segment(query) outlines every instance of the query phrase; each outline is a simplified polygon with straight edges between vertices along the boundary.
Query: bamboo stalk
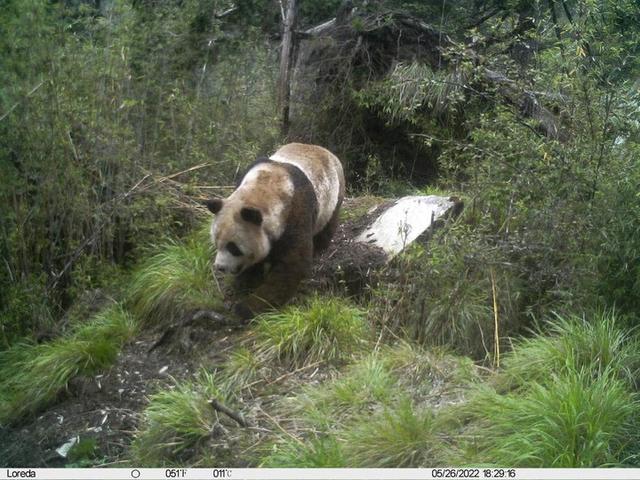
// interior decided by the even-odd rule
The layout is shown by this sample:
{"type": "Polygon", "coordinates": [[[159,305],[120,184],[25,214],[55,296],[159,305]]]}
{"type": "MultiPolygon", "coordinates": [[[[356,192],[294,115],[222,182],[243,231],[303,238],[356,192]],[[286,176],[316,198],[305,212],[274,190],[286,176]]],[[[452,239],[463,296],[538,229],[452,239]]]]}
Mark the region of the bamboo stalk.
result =
{"type": "Polygon", "coordinates": [[[500,365],[500,358],[499,335],[499,323],[498,310],[496,289],[496,285],[494,269],[491,267],[490,272],[492,287],[493,304],[494,320],[494,364],[497,369],[500,365]]]}

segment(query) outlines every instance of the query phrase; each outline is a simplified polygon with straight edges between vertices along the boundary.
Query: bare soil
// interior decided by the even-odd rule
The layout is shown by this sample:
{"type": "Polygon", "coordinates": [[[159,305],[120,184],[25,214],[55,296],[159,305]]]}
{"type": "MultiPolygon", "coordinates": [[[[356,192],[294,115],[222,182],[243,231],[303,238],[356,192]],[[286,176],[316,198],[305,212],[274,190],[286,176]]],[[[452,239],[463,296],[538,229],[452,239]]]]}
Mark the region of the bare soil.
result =
{"type": "Polygon", "coordinates": [[[58,402],[37,416],[12,427],[0,427],[0,463],[6,467],[63,467],[68,461],[55,451],[76,436],[81,440],[94,439],[98,448],[98,458],[109,464],[120,462],[131,441],[140,413],[148,402],[148,396],[157,390],[191,376],[201,363],[212,365],[224,361],[225,353],[233,347],[242,333],[237,329],[228,327],[221,330],[211,330],[209,335],[199,331],[198,348],[188,354],[170,349],[163,346],[149,351],[157,342],[162,333],[146,336],[123,348],[116,362],[110,370],[94,377],[83,377],[74,379],[58,402]]]}
{"type": "MultiPolygon", "coordinates": [[[[329,247],[315,261],[311,280],[307,284],[312,290],[343,290],[350,295],[360,295],[369,284],[375,281],[372,274],[387,261],[387,254],[380,248],[355,241],[359,234],[389,207],[393,205],[394,201],[383,201],[356,218],[341,222],[329,247]]],[[[342,208],[348,211],[357,211],[361,209],[359,203],[364,201],[360,198],[346,199],[342,208]]]]}

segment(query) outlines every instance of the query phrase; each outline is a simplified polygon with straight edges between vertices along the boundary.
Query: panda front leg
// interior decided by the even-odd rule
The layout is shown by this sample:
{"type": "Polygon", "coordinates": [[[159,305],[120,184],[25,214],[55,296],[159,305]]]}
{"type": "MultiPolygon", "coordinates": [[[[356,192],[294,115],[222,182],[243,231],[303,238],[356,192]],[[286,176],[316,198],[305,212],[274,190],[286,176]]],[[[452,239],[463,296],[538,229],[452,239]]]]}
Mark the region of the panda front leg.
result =
{"type": "Polygon", "coordinates": [[[233,283],[234,289],[236,296],[246,296],[261,285],[264,280],[264,275],[265,263],[261,262],[245,270],[236,276],[233,283]]]}
{"type": "Polygon", "coordinates": [[[293,246],[280,258],[273,261],[272,267],[266,276],[262,285],[258,288],[243,301],[236,304],[234,311],[240,318],[247,320],[271,308],[276,308],[283,305],[294,296],[301,281],[310,276],[313,257],[313,243],[312,238],[308,237],[293,246]]]}

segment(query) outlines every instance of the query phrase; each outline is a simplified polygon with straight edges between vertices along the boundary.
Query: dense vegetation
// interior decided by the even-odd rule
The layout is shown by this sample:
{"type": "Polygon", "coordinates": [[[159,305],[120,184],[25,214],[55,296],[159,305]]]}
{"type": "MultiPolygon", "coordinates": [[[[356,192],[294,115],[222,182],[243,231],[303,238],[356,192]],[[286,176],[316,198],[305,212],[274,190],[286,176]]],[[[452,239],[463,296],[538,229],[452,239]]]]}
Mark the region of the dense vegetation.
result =
{"type": "MultiPolygon", "coordinates": [[[[143,465],[357,466],[400,467],[475,464],[560,467],[638,465],[640,343],[635,328],[640,320],[640,98],[638,94],[640,11],[635,1],[585,0],[456,2],[387,0],[348,3],[300,0],[299,32],[338,15],[337,26],[324,40],[300,34],[288,132],[281,130],[276,98],[281,20],[278,2],[209,0],[7,0],[0,12],[0,428],[8,432],[29,425],[35,414],[74,394],[73,380],[107,373],[125,345],[168,328],[190,311],[225,308],[219,286],[211,276],[207,216],[198,198],[228,194],[243,167],[285,141],[300,140],[326,145],[344,161],[351,196],[438,193],[462,197],[465,211],[426,243],[414,245],[387,267],[361,295],[348,299],[340,288],[302,298],[282,311],[264,315],[245,328],[220,365],[203,356],[197,374],[152,384],[134,435],[114,458],[89,439],[68,460],[78,466],[120,461],[143,465]],[[243,427],[210,407],[212,397],[247,416],[253,426],[243,427]]],[[[344,221],[364,214],[346,210],[344,221]]]]}

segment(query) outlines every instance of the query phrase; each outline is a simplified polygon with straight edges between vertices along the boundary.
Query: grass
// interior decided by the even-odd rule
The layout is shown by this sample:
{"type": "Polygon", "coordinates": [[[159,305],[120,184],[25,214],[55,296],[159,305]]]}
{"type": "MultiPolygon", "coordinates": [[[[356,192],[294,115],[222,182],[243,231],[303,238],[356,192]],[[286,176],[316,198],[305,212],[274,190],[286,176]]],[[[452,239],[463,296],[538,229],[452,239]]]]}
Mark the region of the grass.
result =
{"type": "Polygon", "coordinates": [[[619,465],[637,457],[637,448],[629,445],[637,440],[638,400],[636,389],[640,351],[637,339],[618,327],[614,312],[602,312],[592,316],[589,321],[584,317],[556,317],[549,327],[549,334],[539,334],[516,343],[512,352],[504,357],[503,368],[483,385],[478,386],[467,405],[453,408],[448,414],[456,418],[468,441],[462,440],[457,462],[484,462],[495,465],[511,465],[517,467],[546,467],[550,468],[593,467],[619,465]]]}
{"type": "Polygon", "coordinates": [[[329,468],[346,467],[416,467],[433,465],[442,457],[443,445],[437,434],[436,416],[430,410],[415,410],[408,398],[400,396],[397,400],[381,409],[370,411],[366,408],[351,411],[352,418],[349,424],[321,434],[304,442],[291,437],[282,438],[271,447],[271,451],[263,460],[261,466],[276,467],[325,467],[329,468]]]}
{"type": "Polygon", "coordinates": [[[637,399],[626,387],[625,383],[607,372],[594,379],[590,370],[562,372],[546,384],[534,383],[522,394],[501,395],[489,389],[478,395],[465,408],[472,416],[472,423],[465,433],[473,438],[467,445],[458,461],[468,463],[485,463],[518,467],[575,468],[612,466],[620,464],[623,458],[621,454],[633,435],[634,416],[639,405],[637,399]]]}
{"type": "Polygon", "coordinates": [[[512,334],[521,327],[522,320],[518,307],[522,289],[517,279],[504,265],[500,253],[464,230],[468,226],[457,224],[441,233],[436,232],[427,249],[416,243],[395,259],[392,264],[399,274],[394,284],[383,283],[375,290],[372,300],[372,306],[381,322],[395,332],[402,330],[411,338],[421,343],[437,346],[445,346],[475,359],[486,359],[491,357],[494,351],[493,278],[495,282],[499,322],[499,335],[503,337],[512,334]]]}
{"type": "Polygon", "coordinates": [[[363,357],[343,370],[340,375],[319,385],[303,388],[300,393],[285,403],[284,409],[289,414],[293,412],[316,430],[324,432],[342,428],[358,420],[358,415],[364,411],[373,412],[388,408],[399,402],[404,398],[412,398],[417,402],[439,404],[452,395],[455,400],[459,397],[458,393],[479,379],[470,360],[453,356],[439,350],[429,351],[422,347],[408,342],[400,342],[392,346],[387,345],[374,352],[363,357]]]}
{"type": "Polygon", "coordinates": [[[224,374],[225,382],[229,389],[239,390],[263,377],[264,366],[256,354],[247,348],[242,346],[233,350],[225,362],[223,376],[224,374]]]}
{"type": "Polygon", "coordinates": [[[270,313],[260,317],[255,328],[256,338],[256,352],[262,361],[276,360],[297,365],[308,364],[319,361],[332,362],[344,360],[359,349],[366,343],[367,335],[364,311],[339,298],[317,296],[312,298],[303,306],[292,305],[279,312],[270,313]]]}
{"type": "Polygon", "coordinates": [[[187,311],[195,309],[214,309],[222,307],[221,295],[216,287],[212,274],[211,265],[213,254],[211,243],[201,230],[182,243],[170,242],[163,247],[161,252],[154,255],[142,264],[133,275],[130,288],[129,304],[132,310],[143,322],[164,323],[187,311]]]}
{"type": "Polygon", "coordinates": [[[396,393],[397,379],[392,374],[389,368],[375,355],[371,355],[350,366],[342,376],[314,387],[309,387],[303,390],[294,400],[292,405],[286,406],[302,417],[316,428],[325,431],[347,423],[356,414],[364,410],[371,410],[376,406],[390,401],[396,393]]]}
{"type": "Polygon", "coordinates": [[[467,357],[458,356],[448,353],[445,349],[434,347],[428,349],[422,345],[406,341],[400,341],[395,344],[383,346],[380,352],[381,358],[385,365],[395,373],[403,383],[408,383],[414,386],[424,383],[426,387],[431,388],[433,384],[444,383],[451,387],[465,387],[478,381],[477,372],[471,359],[467,357]]]}
{"type": "Polygon", "coordinates": [[[557,316],[549,325],[549,334],[536,336],[520,340],[516,345],[512,353],[504,358],[504,373],[498,378],[506,388],[517,388],[525,386],[532,381],[541,381],[551,373],[587,371],[597,376],[606,371],[614,372],[615,377],[625,379],[631,386],[636,387],[640,371],[640,343],[626,331],[618,327],[618,321],[613,311],[599,313],[589,318],[576,316],[567,318],[557,316]]]}
{"type": "Polygon", "coordinates": [[[218,423],[216,412],[208,402],[213,397],[223,399],[223,393],[218,384],[218,379],[213,375],[202,370],[195,380],[179,383],[172,389],[159,391],[150,397],[149,404],[143,412],[140,426],[131,448],[132,461],[137,465],[150,466],[178,465],[192,457],[199,446],[217,434],[215,427],[218,423]]]}
{"type": "Polygon", "coordinates": [[[132,316],[118,304],[100,312],[90,321],[77,327],[70,335],[44,344],[19,344],[6,351],[0,353],[0,388],[2,395],[0,405],[0,422],[4,423],[16,420],[22,416],[35,411],[52,401],[65,389],[72,378],[81,375],[91,375],[111,365],[119,353],[121,346],[135,335],[137,327],[132,316]]]}
{"type": "Polygon", "coordinates": [[[379,196],[369,195],[364,195],[348,200],[349,208],[342,207],[340,213],[340,222],[346,222],[356,220],[366,215],[372,209],[385,202],[385,198],[379,196]]]}
{"type": "Polygon", "coordinates": [[[350,428],[344,434],[344,454],[351,467],[387,467],[400,468],[433,466],[443,462],[443,442],[438,438],[436,417],[431,410],[416,410],[408,398],[401,398],[397,402],[372,416],[368,415],[363,416],[350,428]]]}
{"type": "Polygon", "coordinates": [[[272,445],[270,454],[264,459],[260,465],[262,467],[279,468],[338,468],[348,466],[341,443],[333,436],[323,436],[306,442],[296,441],[290,438],[287,438],[280,442],[272,445]]]}
{"type": "Polygon", "coordinates": [[[435,406],[446,394],[443,384],[451,384],[446,388],[458,388],[478,380],[471,363],[440,351],[431,352],[417,345],[406,342],[399,342],[391,346],[387,345],[363,357],[343,370],[340,376],[311,387],[303,388],[301,393],[283,403],[281,409],[286,418],[294,418],[304,435],[311,430],[313,437],[304,441],[284,437],[279,439],[263,461],[265,465],[277,467],[301,467],[305,466],[328,467],[413,467],[447,463],[443,460],[446,449],[439,433],[445,424],[438,421],[438,410],[435,406]],[[434,391],[438,398],[432,398],[434,391]]]}

